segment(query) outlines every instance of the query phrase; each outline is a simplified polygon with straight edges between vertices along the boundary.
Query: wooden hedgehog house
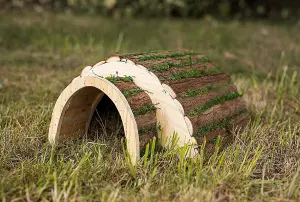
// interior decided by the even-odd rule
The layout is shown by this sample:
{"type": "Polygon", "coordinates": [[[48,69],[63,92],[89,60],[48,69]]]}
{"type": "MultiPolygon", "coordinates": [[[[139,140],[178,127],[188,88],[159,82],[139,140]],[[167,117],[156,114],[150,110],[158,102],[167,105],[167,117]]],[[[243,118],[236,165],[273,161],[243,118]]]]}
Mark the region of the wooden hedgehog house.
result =
{"type": "Polygon", "coordinates": [[[80,76],[76,77],[61,93],[55,105],[49,130],[49,141],[53,144],[64,139],[79,137],[86,134],[94,112],[104,95],[108,96],[115,106],[121,118],[127,143],[127,150],[134,165],[140,157],[140,152],[153,137],[157,137],[163,146],[168,146],[176,134],[176,146],[181,147],[188,146],[190,149],[189,156],[194,157],[198,152],[199,147],[206,138],[206,147],[213,147],[219,135],[226,142],[233,138],[230,132],[234,127],[243,125],[250,119],[245,109],[245,105],[235,86],[230,82],[230,77],[212,63],[206,56],[190,51],[167,51],[165,52],[148,52],[109,57],[106,61],[102,61],[93,66],[88,66],[84,68],[80,76]]]}

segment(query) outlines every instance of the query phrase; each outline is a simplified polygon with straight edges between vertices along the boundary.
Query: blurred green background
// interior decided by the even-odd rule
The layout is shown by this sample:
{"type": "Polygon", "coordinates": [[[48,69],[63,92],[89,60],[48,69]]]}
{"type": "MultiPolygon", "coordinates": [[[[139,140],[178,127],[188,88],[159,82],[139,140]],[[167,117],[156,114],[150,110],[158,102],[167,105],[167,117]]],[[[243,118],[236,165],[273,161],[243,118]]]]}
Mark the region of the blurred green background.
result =
{"type": "Polygon", "coordinates": [[[232,18],[232,17],[241,19],[250,18],[291,19],[297,19],[300,14],[300,0],[0,0],[0,8],[7,10],[11,10],[29,8],[41,12],[45,10],[62,11],[84,12],[95,13],[107,16],[120,17],[130,17],[134,16],[155,17],[167,16],[176,17],[201,17],[208,14],[224,18],[232,18]]]}
{"type": "Polygon", "coordinates": [[[137,201],[299,201],[300,195],[300,64],[300,39],[299,0],[204,0],[200,1],[192,0],[58,0],[0,0],[0,201],[137,201]],[[142,161],[133,172],[123,159],[122,153],[115,161],[115,147],[110,145],[121,143],[117,136],[112,144],[100,135],[108,133],[105,128],[98,133],[100,138],[71,141],[55,149],[48,142],[47,135],[53,107],[62,90],[88,65],[93,65],[111,55],[118,53],[142,52],[149,50],[183,49],[190,49],[205,55],[230,75],[239,92],[243,93],[247,108],[253,116],[253,123],[243,132],[238,131],[234,132],[235,142],[222,153],[216,152],[213,158],[205,158],[199,170],[187,161],[180,161],[168,152],[155,153],[158,157],[157,163],[144,166],[142,161]],[[265,148],[259,155],[260,148],[265,148]]]}

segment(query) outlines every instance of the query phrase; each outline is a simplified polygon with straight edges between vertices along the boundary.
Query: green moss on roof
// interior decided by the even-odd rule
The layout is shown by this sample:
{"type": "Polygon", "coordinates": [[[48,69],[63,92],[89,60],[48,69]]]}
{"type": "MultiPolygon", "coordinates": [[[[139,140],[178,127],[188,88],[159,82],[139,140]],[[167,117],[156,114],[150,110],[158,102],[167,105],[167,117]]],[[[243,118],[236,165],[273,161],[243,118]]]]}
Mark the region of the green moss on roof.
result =
{"type": "Polygon", "coordinates": [[[153,65],[151,66],[151,70],[159,72],[167,70],[173,67],[183,67],[189,65],[199,64],[203,64],[209,61],[209,59],[208,58],[203,56],[199,59],[192,60],[191,58],[187,60],[183,60],[178,63],[167,62],[163,64],[159,65],[153,65]]]}
{"type": "Polygon", "coordinates": [[[209,143],[216,144],[218,140],[218,136],[216,137],[212,138],[214,139],[209,140],[209,143]]]}
{"type": "Polygon", "coordinates": [[[154,104],[148,104],[150,105],[146,105],[141,107],[137,110],[133,110],[133,113],[135,116],[142,115],[146,114],[147,112],[155,110],[156,108],[154,104]]]}
{"type": "Polygon", "coordinates": [[[230,121],[235,119],[236,118],[240,115],[246,112],[246,110],[244,109],[242,110],[241,110],[235,114],[222,120],[221,122],[208,124],[204,126],[199,129],[198,130],[195,134],[195,136],[203,136],[207,133],[211,132],[219,128],[223,128],[227,129],[230,122],[230,121]]]}
{"type": "Polygon", "coordinates": [[[152,131],[155,131],[156,127],[157,126],[152,126],[154,127],[143,128],[138,131],[139,135],[143,135],[152,131]]]}
{"type": "Polygon", "coordinates": [[[198,115],[203,112],[218,104],[221,104],[227,101],[235,99],[238,97],[242,96],[242,94],[240,94],[237,92],[233,92],[220,96],[218,96],[214,98],[207,103],[197,108],[192,110],[192,111],[187,114],[190,116],[194,116],[198,115]]]}
{"type": "Polygon", "coordinates": [[[221,73],[222,71],[222,70],[218,68],[213,68],[215,69],[206,70],[208,69],[198,70],[193,70],[182,72],[177,74],[173,74],[169,79],[170,80],[177,80],[185,78],[194,78],[207,75],[218,73],[221,73]]]}
{"type": "Polygon", "coordinates": [[[145,91],[139,88],[135,88],[133,89],[126,89],[122,91],[123,94],[126,98],[137,94],[141,92],[143,92],[145,91]]]}
{"type": "Polygon", "coordinates": [[[139,58],[136,60],[139,62],[151,60],[155,60],[167,58],[173,58],[185,56],[190,55],[196,55],[196,53],[194,52],[175,52],[177,53],[173,53],[161,55],[150,55],[139,58]]]}
{"type": "Polygon", "coordinates": [[[109,77],[104,78],[113,83],[122,82],[132,82],[133,80],[131,76],[118,77],[117,75],[117,77],[113,76],[109,76],[109,77]]]}
{"type": "Polygon", "coordinates": [[[149,51],[134,53],[129,53],[120,55],[120,57],[124,58],[125,57],[130,57],[135,56],[148,54],[153,53],[157,53],[161,51],[162,50],[149,50],[149,51]]]}
{"type": "Polygon", "coordinates": [[[208,92],[217,90],[222,89],[230,85],[231,83],[227,82],[229,83],[225,83],[220,85],[212,85],[203,87],[203,88],[198,89],[192,88],[187,90],[189,91],[179,94],[180,99],[181,98],[186,98],[195,96],[200,95],[207,94],[208,92]]]}

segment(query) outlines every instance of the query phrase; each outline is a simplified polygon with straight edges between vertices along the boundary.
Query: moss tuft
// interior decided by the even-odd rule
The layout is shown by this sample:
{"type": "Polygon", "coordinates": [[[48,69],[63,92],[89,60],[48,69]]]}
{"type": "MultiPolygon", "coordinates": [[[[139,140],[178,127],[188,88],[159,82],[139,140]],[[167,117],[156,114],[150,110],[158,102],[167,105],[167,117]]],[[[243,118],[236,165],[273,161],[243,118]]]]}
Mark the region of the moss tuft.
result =
{"type": "Polygon", "coordinates": [[[143,135],[152,131],[155,131],[156,127],[156,126],[153,127],[143,128],[138,131],[139,135],[143,135]]]}
{"type": "Polygon", "coordinates": [[[147,112],[155,110],[156,108],[154,104],[148,104],[150,105],[146,105],[141,107],[137,110],[133,110],[133,113],[135,116],[142,115],[146,114],[147,112]]]}
{"type": "Polygon", "coordinates": [[[195,64],[203,64],[210,61],[207,57],[202,57],[199,59],[193,60],[192,61],[191,56],[188,61],[182,61],[178,63],[167,62],[163,64],[159,65],[153,65],[151,66],[151,70],[159,72],[167,70],[173,67],[183,67],[189,65],[191,66],[195,64]]]}
{"type": "Polygon", "coordinates": [[[209,140],[209,143],[216,144],[218,140],[218,136],[216,137],[212,138],[214,139],[209,140]]]}
{"type": "Polygon", "coordinates": [[[153,60],[163,59],[168,58],[173,58],[185,56],[190,55],[196,55],[196,53],[194,52],[176,52],[178,53],[173,53],[162,55],[155,55],[145,56],[137,59],[138,62],[153,60]]]}
{"type": "Polygon", "coordinates": [[[168,62],[166,63],[165,63],[161,65],[152,65],[150,69],[155,71],[158,72],[164,71],[167,70],[172,67],[172,63],[168,62]]]}
{"type": "Polygon", "coordinates": [[[162,50],[149,50],[149,51],[134,53],[129,53],[120,55],[121,58],[130,57],[134,56],[143,55],[147,54],[160,52],[162,50]]]}
{"type": "Polygon", "coordinates": [[[198,89],[193,89],[195,88],[190,89],[186,92],[179,94],[180,99],[181,98],[185,98],[192,97],[198,95],[206,94],[211,91],[218,90],[226,87],[230,85],[232,83],[223,83],[225,84],[218,85],[206,86],[202,88],[198,89]]]}
{"type": "Polygon", "coordinates": [[[216,69],[206,70],[207,69],[199,70],[194,70],[183,72],[177,74],[173,74],[169,79],[170,80],[177,80],[185,78],[194,78],[207,75],[218,73],[220,73],[223,71],[218,68],[214,68],[216,69]]]}
{"type": "Polygon", "coordinates": [[[216,123],[212,123],[204,126],[199,129],[196,133],[195,136],[200,136],[200,137],[205,135],[206,133],[211,132],[219,128],[227,128],[229,124],[229,122],[237,117],[242,114],[246,112],[246,110],[245,109],[238,112],[232,116],[228,117],[224,119],[220,122],[216,123]]]}
{"type": "Polygon", "coordinates": [[[228,94],[216,97],[211,100],[207,103],[195,109],[188,113],[188,115],[193,116],[194,116],[198,115],[204,111],[208,110],[209,109],[215,105],[224,103],[224,102],[235,99],[236,98],[242,96],[242,94],[240,94],[237,92],[233,92],[228,94]]]}
{"type": "Polygon", "coordinates": [[[141,92],[143,92],[145,91],[139,88],[135,88],[133,89],[127,89],[122,91],[123,94],[126,98],[137,94],[141,92]]]}
{"type": "Polygon", "coordinates": [[[116,76],[112,76],[104,78],[113,83],[122,82],[133,82],[133,80],[131,76],[117,77],[119,76],[115,77],[116,76]]]}

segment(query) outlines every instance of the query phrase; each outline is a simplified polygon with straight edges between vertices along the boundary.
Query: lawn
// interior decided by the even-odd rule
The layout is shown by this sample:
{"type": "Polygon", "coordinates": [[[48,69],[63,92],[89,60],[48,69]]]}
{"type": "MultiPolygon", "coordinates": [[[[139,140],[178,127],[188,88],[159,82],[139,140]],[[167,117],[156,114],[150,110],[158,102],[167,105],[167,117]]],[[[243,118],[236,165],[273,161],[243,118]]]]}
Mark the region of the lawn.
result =
{"type": "Polygon", "coordinates": [[[162,201],[300,201],[300,33],[300,24],[276,24],[264,21],[221,21],[208,17],[199,20],[175,19],[123,19],[117,20],[88,15],[21,13],[0,13],[0,200],[7,201],[162,201]],[[101,129],[97,131],[98,138],[87,137],[53,147],[48,143],[47,135],[53,107],[60,93],[85,66],[92,65],[112,54],[136,52],[158,49],[165,50],[179,48],[191,49],[204,54],[231,75],[233,81],[244,96],[252,120],[243,131],[234,131],[234,143],[222,151],[216,150],[212,157],[203,153],[196,162],[178,158],[174,149],[154,149],[134,167],[128,164],[119,148],[121,144],[120,140],[111,135],[106,139],[107,133],[116,134],[116,130],[101,129]]]}

